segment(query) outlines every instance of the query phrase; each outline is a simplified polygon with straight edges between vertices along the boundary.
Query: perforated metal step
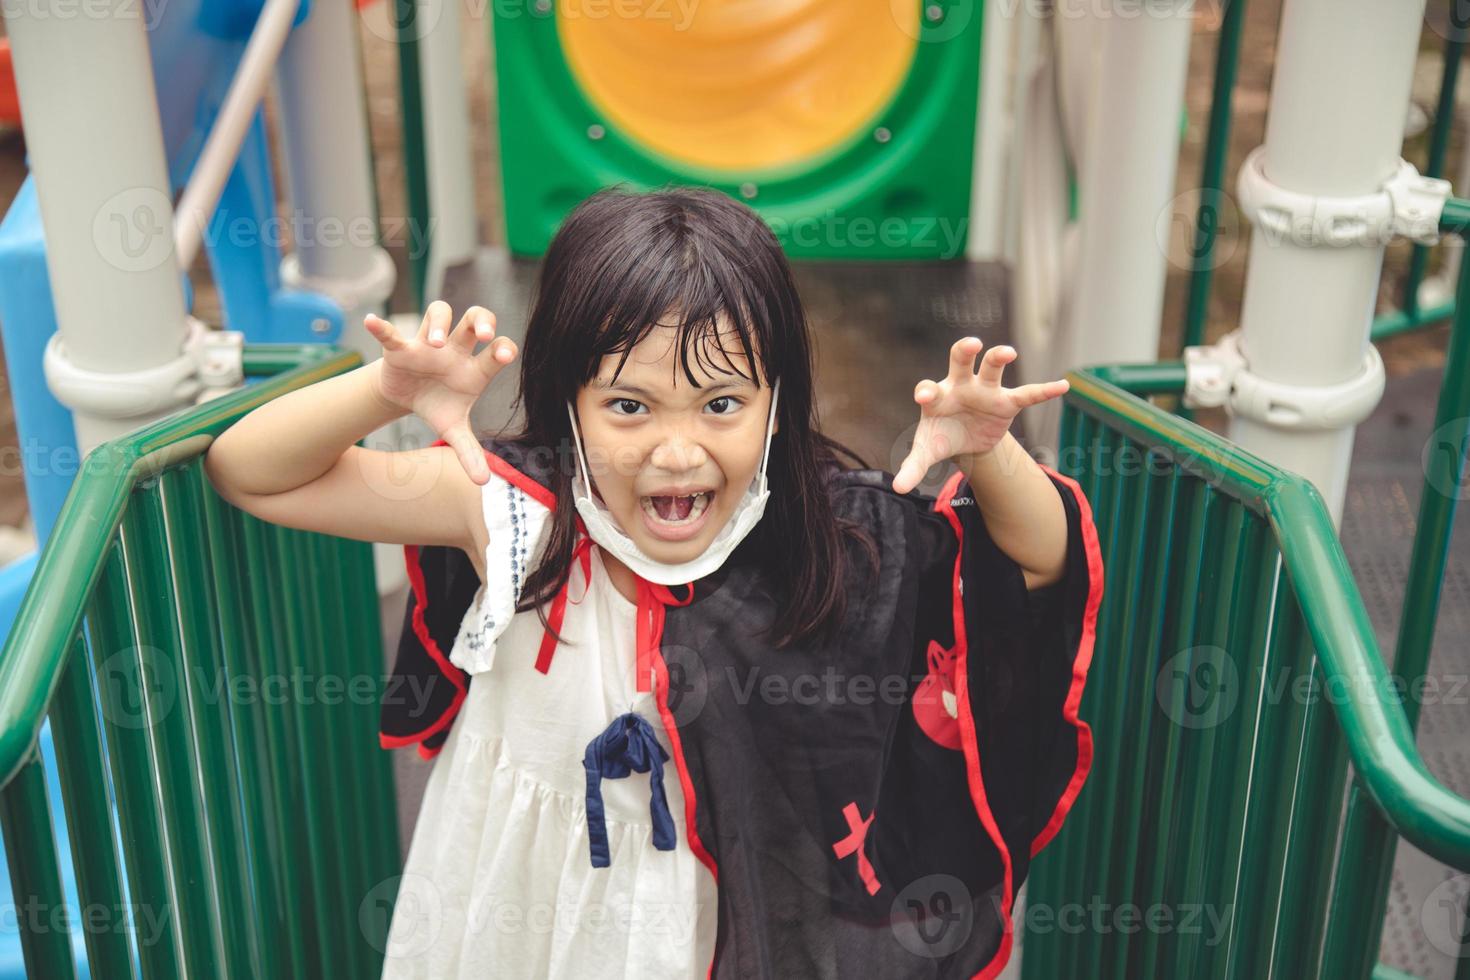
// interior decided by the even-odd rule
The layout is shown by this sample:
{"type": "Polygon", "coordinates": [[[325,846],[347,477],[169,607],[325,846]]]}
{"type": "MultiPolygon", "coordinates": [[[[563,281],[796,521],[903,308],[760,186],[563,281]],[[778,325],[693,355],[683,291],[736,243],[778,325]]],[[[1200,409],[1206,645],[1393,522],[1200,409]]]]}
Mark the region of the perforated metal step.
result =
{"type": "MultiPolygon", "coordinates": [[[[1342,540],[1383,652],[1392,659],[1424,476],[1423,453],[1432,433],[1441,374],[1433,367],[1387,381],[1384,398],[1373,415],[1358,429],[1342,525],[1342,540]]],[[[1470,540],[1463,511],[1454,534],[1443,587],[1417,742],[1431,772],[1459,795],[1470,795],[1470,642],[1470,540]]],[[[1454,976],[1469,878],[1399,842],[1379,960],[1430,980],[1449,980],[1454,976]]]]}

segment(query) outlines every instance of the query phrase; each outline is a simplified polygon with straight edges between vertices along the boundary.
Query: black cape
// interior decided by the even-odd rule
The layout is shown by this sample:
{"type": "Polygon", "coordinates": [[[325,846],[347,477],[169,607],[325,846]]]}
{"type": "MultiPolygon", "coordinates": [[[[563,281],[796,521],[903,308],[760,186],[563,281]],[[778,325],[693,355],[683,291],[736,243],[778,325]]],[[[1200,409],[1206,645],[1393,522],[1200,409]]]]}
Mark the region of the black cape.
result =
{"type": "MultiPolygon", "coordinates": [[[[992,542],[963,474],[955,472],[935,496],[892,491],[890,474],[875,470],[839,470],[830,482],[835,512],[864,526],[878,545],[881,570],[876,582],[863,571],[837,638],[824,645],[776,650],[757,635],[775,619],[777,605],[758,570],[731,560],[718,572],[670,594],[688,604],[666,606],[653,660],[660,714],[684,792],[689,846],[716,878],[719,911],[711,978],[994,977],[1008,960],[1012,944],[1011,906],[1033,857],[1056,834],[1087,777],[1093,753],[1090,727],[1078,717],[1103,586],[1102,559],[1088,501],[1073,480],[1045,467],[1064,504],[1068,528],[1066,567],[1058,583],[1028,592],[1020,567],[992,542]]],[[[395,664],[382,701],[380,743],[388,748],[415,744],[426,759],[440,750],[472,679],[446,657],[481,582],[468,556],[457,547],[405,547],[412,588],[395,664]]],[[[548,506],[555,504],[540,457],[509,441],[485,441],[492,470],[548,506]]],[[[865,562],[854,543],[853,565],[865,562]]]]}

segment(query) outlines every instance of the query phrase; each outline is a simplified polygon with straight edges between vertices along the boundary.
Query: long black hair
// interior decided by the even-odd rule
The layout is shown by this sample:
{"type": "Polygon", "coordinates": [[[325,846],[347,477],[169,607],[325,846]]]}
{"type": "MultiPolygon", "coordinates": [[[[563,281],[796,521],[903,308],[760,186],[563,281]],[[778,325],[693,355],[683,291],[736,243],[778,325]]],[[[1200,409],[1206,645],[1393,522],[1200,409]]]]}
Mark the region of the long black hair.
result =
{"type": "Polygon", "coordinates": [[[828,634],[843,618],[847,584],[844,535],[855,537],[874,561],[873,543],[858,526],[835,516],[826,482],[843,455],[859,467],[867,465],[853,451],[820,433],[813,392],[814,357],[808,324],[787,261],[773,232],[752,209],[723,193],[701,187],[671,186],[640,193],[614,184],[582,201],[565,218],[544,255],[522,352],[517,402],[525,408],[524,430],[512,439],[533,447],[562,447],[553,476],[556,505],[546,551],[524,586],[520,608],[542,608],[569,579],[576,529],[571,483],[576,467],[566,406],[595,376],[605,355],[620,354],[619,373],[632,347],[668,316],[677,316],[679,362],[693,387],[700,387],[689,369],[691,353],[711,372],[745,374],[726,356],[724,369],[711,363],[706,353],[717,345],[721,313],[736,330],[748,364],[759,369],[759,385],[782,381],[768,465],[771,497],[763,516],[738,553],[751,546],[781,606],[771,632],[778,647],[828,634]]]}

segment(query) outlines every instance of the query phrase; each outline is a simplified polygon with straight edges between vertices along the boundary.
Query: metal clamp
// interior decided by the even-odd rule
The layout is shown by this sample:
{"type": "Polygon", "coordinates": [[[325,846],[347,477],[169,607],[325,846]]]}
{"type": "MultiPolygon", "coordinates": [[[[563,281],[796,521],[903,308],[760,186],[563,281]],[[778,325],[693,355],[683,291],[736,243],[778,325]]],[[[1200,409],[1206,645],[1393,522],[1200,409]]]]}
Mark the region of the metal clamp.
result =
{"type": "Polygon", "coordinates": [[[1377,347],[1370,343],[1365,354],[1362,371],[1347,381],[1330,385],[1299,385],[1267,380],[1251,372],[1240,344],[1239,329],[1221,338],[1216,344],[1185,347],[1186,385],[1182,403],[1187,407],[1217,407],[1228,403],[1232,414],[1244,416],[1278,428],[1298,430],[1335,430],[1359,423],[1370,415],[1381,399],[1385,384],[1385,372],[1377,347]]]}
{"type": "Polygon", "coordinates": [[[99,418],[124,419],[155,417],[194,403],[204,387],[221,388],[239,384],[243,377],[243,335],[236,331],[213,331],[191,315],[187,320],[187,335],[181,353],[165,363],[136,371],[106,372],[81,369],[68,356],[60,333],[54,334],[47,343],[43,358],[43,371],[52,394],[67,407],[99,418]]]}
{"type": "Polygon", "coordinates": [[[1436,244],[1440,240],[1439,221],[1452,187],[1448,180],[1422,176],[1411,163],[1400,158],[1397,168],[1377,191],[1357,196],[1343,197],[1298,193],[1271,182],[1264,172],[1264,144],[1249,153],[1237,176],[1236,196],[1241,210],[1253,224],[1278,238],[1305,247],[1359,245],[1385,245],[1399,235],[1422,244],[1436,244]]]}

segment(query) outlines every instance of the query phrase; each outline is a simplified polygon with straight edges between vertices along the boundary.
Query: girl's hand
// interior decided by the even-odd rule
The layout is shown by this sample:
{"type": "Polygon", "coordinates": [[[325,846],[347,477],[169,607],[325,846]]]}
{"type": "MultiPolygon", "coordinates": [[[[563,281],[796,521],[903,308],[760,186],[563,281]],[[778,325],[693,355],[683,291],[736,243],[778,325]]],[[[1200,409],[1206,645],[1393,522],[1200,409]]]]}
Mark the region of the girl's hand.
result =
{"type": "Polygon", "coordinates": [[[925,378],[916,385],[914,399],[921,407],[921,416],[911,450],[900,467],[892,485],[895,492],[906,493],[919,483],[934,464],[958,456],[979,456],[992,450],[1005,436],[1013,419],[1022,409],[1064,394],[1070,387],[1066,380],[1025,385],[1011,390],[1000,385],[1004,365],[1017,358],[1016,350],[1005,345],[988,350],[976,375],[973,360],[984,344],[979,338],[966,337],[951,346],[949,376],[937,383],[925,378]]]}
{"type": "Polygon", "coordinates": [[[495,339],[495,315],[481,306],[470,307],[452,332],[449,328],[452,311],[447,303],[438,300],[429,305],[416,337],[404,338],[388,321],[368,313],[363,325],[383,346],[382,364],[375,376],[378,393],[384,401],[424,419],[455,452],[465,470],[475,483],[485,485],[490,475],[483,450],[469,426],[469,411],[487,386],[516,356],[516,345],[508,338],[495,339]],[[474,353],[476,342],[488,343],[482,351],[474,353]]]}

